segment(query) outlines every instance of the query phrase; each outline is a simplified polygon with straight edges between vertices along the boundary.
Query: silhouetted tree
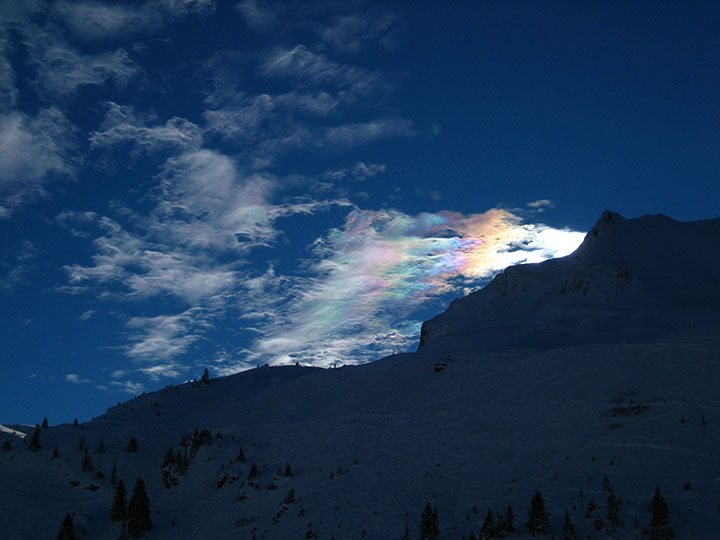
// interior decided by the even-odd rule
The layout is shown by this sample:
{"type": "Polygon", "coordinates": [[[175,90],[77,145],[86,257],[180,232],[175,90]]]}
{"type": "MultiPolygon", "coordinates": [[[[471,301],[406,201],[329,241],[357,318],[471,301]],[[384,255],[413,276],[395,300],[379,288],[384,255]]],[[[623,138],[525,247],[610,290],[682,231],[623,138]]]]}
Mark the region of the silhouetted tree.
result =
{"type": "Polygon", "coordinates": [[[405,521],[405,529],[404,534],[402,538],[402,540],[411,540],[410,536],[409,525],[409,520],[408,512],[406,512],[405,521]]]}
{"type": "Polygon", "coordinates": [[[76,540],[74,530],[74,526],[73,519],[71,514],[66,514],[66,515],[62,522],[57,536],[57,540],[76,540]]]}
{"type": "Polygon", "coordinates": [[[203,374],[201,378],[201,382],[206,384],[210,382],[210,378],[209,373],[207,368],[205,368],[203,374]]]}
{"type": "Polygon", "coordinates": [[[292,477],[293,473],[291,467],[289,463],[287,463],[285,468],[284,475],[288,477],[292,477]]]}
{"type": "Polygon", "coordinates": [[[117,467],[115,462],[113,462],[113,464],[111,474],[111,483],[113,487],[115,487],[117,482],[117,467]]]}
{"type": "Polygon", "coordinates": [[[669,525],[669,507],[667,501],[662,495],[657,487],[650,502],[651,517],[650,526],[650,534],[651,540],[668,540],[674,537],[674,533],[669,525]]]}
{"type": "Polygon", "coordinates": [[[133,436],[130,440],[128,444],[125,449],[125,452],[130,453],[136,453],[139,447],[137,439],[133,436]]]}
{"type": "Polygon", "coordinates": [[[48,428],[48,421],[47,417],[44,417],[42,422],[41,426],[43,429],[48,428]]]}
{"type": "Polygon", "coordinates": [[[486,515],[483,523],[481,527],[480,532],[482,538],[491,538],[495,536],[497,531],[497,527],[495,519],[493,512],[489,510],[486,515]]]}
{"type": "Polygon", "coordinates": [[[283,502],[286,504],[291,504],[295,503],[296,499],[295,498],[295,493],[293,488],[291,488],[284,500],[283,502]]]}
{"type": "Polygon", "coordinates": [[[59,451],[57,446],[55,446],[55,447],[52,454],[51,459],[55,459],[59,457],[59,451]]]}
{"type": "Polygon", "coordinates": [[[435,540],[439,534],[439,526],[437,508],[433,509],[428,501],[421,515],[420,531],[421,535],[421,540],[435,540]]]}
{"type": "Polygon", "coordinates": [[[40,444],[40,426],[36,424],[33,434],[30,439],[29,444],[29,450],[35,451],[39,448],[40,444]]]}
{"type": "Polygon", "coordinates": [[[505,521],[504,520],[506,532],[515,532],[514,520],[515,522],[515,513],[511,505],[508,505],[506,512],[505,521]]]}
{"type": "Polygon", "coordinates": [[[76,417],[73,422],[73,426],[76,427],[80,426],[79,425],[78,420],[76,417]]]}
{"type": "Polygon", "coordinates": [[[571,520],[569,513],[566,511],[564,523],[563,528],[563,540],[577,540],[579,538],[574,525],[571,520]]]}
{"type": "Polygon", "coordinates": [[[92,459],[87,449],[85,449],[81,465],[82,467],[82,471],[85,472],[92,471],[93,466],[92,465],[92,459]]]}
{"type": "Polygon", "coordinates": [[[539,536],[548,532],[548,526],[549,514],[545,507],[543,498],[539,490],[537,491],[532,498],[527,520],[526,527],[532,536],[539,536]]]}
{"type": "Polygon", "coordinates": [[[252,480],[259,475],[259,470],[256,464],[252,463],[248,476],[248,480],[252,480]]]}
{"type": "Polygon", "coordinates": [[[104,441],[101,439],[98,445],[96,452],[99,454],[104,454],[106,450],[105,449],[104,441]]]}
{"type": "Polygon", "coordinates": [[[128,510],[127,514],[128,524],[127,526],[128,532],[133,538],[137,538],[143,535],[144,531],[152,529],[152,522],[150,516],[150,501],[142,478],[138,478],[134,487],[132,496],[128,504],[128,510]]]}
{"type": "Polygon", "coordinates": [[[111,513],[111,517],[112,521],[117,522],[124,521],[127,517],[126,489],[122,480],[120,480],[117,484],[115,491],[111,513]]]}
{"type": "Polygon", "coordinates": [[[621,522],[619,518],[619,510],[620,502],[613,492],[611,492],[608,497],[607,505],[607,520],[614,526],[619,526],[621,522]]]}

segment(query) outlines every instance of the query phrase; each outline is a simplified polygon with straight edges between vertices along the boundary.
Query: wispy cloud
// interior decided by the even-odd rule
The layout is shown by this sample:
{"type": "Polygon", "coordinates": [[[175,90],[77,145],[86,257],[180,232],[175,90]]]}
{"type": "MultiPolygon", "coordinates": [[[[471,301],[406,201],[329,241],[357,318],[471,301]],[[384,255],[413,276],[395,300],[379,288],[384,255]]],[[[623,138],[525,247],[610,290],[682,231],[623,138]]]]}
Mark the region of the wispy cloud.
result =
{"type": "Polygon", "coordinates": [[[75,129],[58,109],[52,108],[40,111],[35,117],[16,112],[0,115],[0,219],[7,218],[15,208],[35,198],[42,197],[45,193],[45,185],[54,179],[74,177],[80,161],[72,151],[76,148],[75,129]]]}
{"type": "Polygon", "coordinates": [[[270,26],[274,24],[278,21],[278,17],[275,11],[266,3],[259,0],[244,0],[235,5],[236,11],[240,14],[248,25],[255,28],[261,28],[270,26]]]}
{"type": "Polygon", "coordinates": [[[106,116],[98,131],[91,133],[89,137],[91,147],[96,148],[113,147],[122,144],[127,144],[131,146],[134,155],[152,155],[163,151],[175,153],[198,150],[202,143],[202,135],[199,127],[185,119],[176,117],[167,120],[164,125],[159,125],[151,119],[145,119],[136,113],[132,107],[119,105],[109,101],[106,116]]]}
{"type": "Polygon", "coordinates": [[[411,137],[415,135],[412,121],[398,118],[381,118],[373,121],[359,123],[349,124],[328,128],[325,133],[325,140],[327,144],[345,147],[349,147],[367,143],[372,141],[398,137],[411,137]]]}
{"type": "Polygon", "coordinates": [[[59,1],[53,6],[56,14],[68,27],[73,37],[85,41],[105,41],[120,38],[129,38],[136,34],[159,29],[169,20],[191,14],[199,15],[212,13],[215,8],[214,0],[153,0],[137,5],[99,2],[77,1],[59,1]]]}
{"type": "Polygon", "coordinates": [[[420,321],[412,318],[413,313],[447,293],[463,294],[470,287],[476,287],[510,264],[533,262],[567,254],[576,248],[584,237],[582,233],[554,229],[540,224],[524,224],[519,216],[497,209],[480,214],[466,216],[451,212],[411,216],[396,210],[382,211],[354,210],[349,214],[343,227],[333,230],[314,246],[315,258],[309,266],[315,277],[303,284],[285,308],[285,316],[260,328],[263,336],[256,341],[252,351],[258,358],[273,363],[306,362],[328,367],[337,363],[361,363],[400,350],[404,350],[417,339],[420,321]]]}

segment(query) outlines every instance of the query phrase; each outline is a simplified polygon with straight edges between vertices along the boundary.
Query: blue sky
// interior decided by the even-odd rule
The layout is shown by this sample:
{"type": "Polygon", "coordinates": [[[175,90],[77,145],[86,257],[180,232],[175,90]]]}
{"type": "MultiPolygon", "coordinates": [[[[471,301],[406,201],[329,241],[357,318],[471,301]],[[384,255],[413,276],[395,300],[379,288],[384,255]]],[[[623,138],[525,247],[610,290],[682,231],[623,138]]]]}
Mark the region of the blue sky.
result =
{"type": "Polygon", "coordinates": [[[87,418],[136,393],[198,377],[204,367],[221,376],[259,364],[301,363],[324,366],[361,363],[416,347],[420,322],[443,309],[450,300],[479,287],[506,265],[562,255],[572,250],[607,207],[629,217],[662,212],[682,221],[715,217],[720,207],[720,54],[720,7],[711,3],[573,3],[285,2],[189,0],[110,2],[7,0],[0,5],[0,326],[0,421],[36,423],[46,416],[54,423],[87,418]]]}

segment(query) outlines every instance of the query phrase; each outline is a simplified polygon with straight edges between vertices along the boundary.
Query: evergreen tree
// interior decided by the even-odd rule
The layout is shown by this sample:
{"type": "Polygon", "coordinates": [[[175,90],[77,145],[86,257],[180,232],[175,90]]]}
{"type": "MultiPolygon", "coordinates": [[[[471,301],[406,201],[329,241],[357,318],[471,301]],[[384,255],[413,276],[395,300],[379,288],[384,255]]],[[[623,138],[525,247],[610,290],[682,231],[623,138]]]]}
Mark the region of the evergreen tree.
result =
{"type": "Polygon", "coordinates": [[[286,504],[293,504],[296,502],[295,493],[293,488],[291,488],[284,500],[283,502],[286,504]]]}
{"type": "Polygon", "coordinates": [[[607,513],[607,520],[614,526],[619,526],[621,523],[619,517],[619,501],[612,491],[608,497],[607,506],[608,504],[607,513]]]}
{"type": "Polygon", "coordinates": [[[165,467],[171,464],[175,463],[175,455],[172,447],[169,447],[169,448],[166,453],[161,464],[161,467],[165,467]]]}
{"type": "Polygon", "coordinates": [[[55,459],[59,457],[59,451],[57,446],[55,446],[55,447],[52,454],[51,459],[55,459]]]}
{"type": "Polygon", "coordinates": [[[113,487],[115,487],[117,482],[117,467],[115,462],[113,462],[113,464],[111,474],[111,483],[113,487]]]}
{"type": "Polygon", "coordinates": [[[139,447],[137,439],[133,436],[130,440],[126,448],[125,447],[125,452],[130,453],[136,453],[139,447]]]}
{"type": "Polygon", "coordinates": [[[210,382],[210,378],[209,373],[207,368],[205,368],[203,374],[201,378],[201,382],[206,384],[210,382]]]}
{"type": "Polygon", "coordinates": [[[650,536],[651,540],[668,540],[674,537],[674,533],[669,525],[669,507],[667,501],[662,495],[657,487],[650,502],[651,517],[650,526],[650,536]]]}
{"type": "Polygon", "coordinates": [[[80,426],[79,425],[78,420],[76,417],[73,422],[73,426],[76,427],[80,426]]]}
{"type": "Polygon", "coordinates": [[[101,439],[98,445],[96,452],[99,454],[104,454],[106,450],[105,449],[104,441],[101,439]]]}
{"type": "Polygon", "coordinates": [[[402,538],[402,540],[411,540],[410,536],[409,525],[409,519],[408,512],[406,512],[405,521],[405,529],[404,534],[402,538]]]}
{"type": "Polygon", "coordinates": [[[128,512],[126,498],[126,490],[123,482],[121,479],[117,484],[113,500],[113,503],[111,513],[111,519],[115,522],[120,522],[126,520],[128,512]]]}
{"type": "Polygon", "coordinates": [[[420,531],[421,535],[421,540],[433,540],[437,538],[439,531],[437,508],[433,509],[428,501],[421,515],[420,531]]]}
{"type": "Polygon", "coordinates": [[[497,530],[495,519],[493,513],[490,509],[487,514],[481,527],[480,532],[481,538],[485,539],[489,539],[495,537],[497,530]]]}
{"type": "Polygon", "coordinates": [[[286,466],[284,473],[285,476],[288,477],[292,477],[293,473],[289,463],[287,463],[286,466]]]}
{"type": "Polygon", "coordinates": [[[36,424],[35,430],[32,435],[29,444],[29,448],[31,451],[35,451],[39,448],[40,444],[40,426],[36,424]]]}
{"type": "Polygon", "coordinates": [[[543,498],[539,490],[537,491],[532,498],[527,520],[526,527],[532,536],[539,536],[548,532],[548,526],[549,514],[545,507],[543,498]]]}
{"type": "Polygon", "coordinates": [[[41,427],[44,429],[48,428],[48,421],[47,417],[44,417],[42,422],[41,427]]]}
{"type": "Polygon", "coordinates": [[[566,511],[564,523],[563,528],[563,540],[578,540],[579,537],[573,524],[570,517],[569,512],[566,511]]]}
{"type": "Polygon", "coordinates": [[[505,529],[510,533],[515,531],[514,520],[515,522],[515,514],[513,509],[511,505],[508,505],[506,512],[505,523],[505,529]]]}
{"type": "Polygon", "coordinates": [[[252,463],[248,476],[248,480],[252,480],[259,475],[259,470],[256,464],[252,463]]]}
{"type": "Polygon", "coordinates": [[[134,487],[132,496],[128,504],[127,518],[128,522],[127,528],[129,533],[133,538],[137,538],[143,535],[144,531],[152,529],[152,524],[150,516],[150,501],[142,478],[138,478],[134,487]]]}
{"type": "Polygon", "coordinates": [[[93,468],[92,463],[92,459],[87,449],[85,449],[84,454],[81,465],[82,467],[82,471],[85,472],[92,471],[93,468]]]}
{"type": "Polygon", "coordinates": [[[62,522],[57,536],[57,540],[76,540],[74,530],[74,526],[73,519],[71,514],[67,514],[62,522]]]}

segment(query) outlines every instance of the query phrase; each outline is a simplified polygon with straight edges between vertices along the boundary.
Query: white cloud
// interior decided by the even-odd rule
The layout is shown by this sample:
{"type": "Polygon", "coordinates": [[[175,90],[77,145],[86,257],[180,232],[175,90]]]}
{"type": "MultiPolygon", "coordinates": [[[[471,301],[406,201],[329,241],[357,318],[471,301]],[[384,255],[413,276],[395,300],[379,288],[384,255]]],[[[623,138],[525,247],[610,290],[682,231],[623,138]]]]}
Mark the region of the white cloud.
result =
{"type": "Polygon", "coordinates": [[[58,109],[53,108],[40,111],[36,116],[32,117],[17,112],[0,115],[0,218],[7,218],[15,208],[45,194],[45,185],[54,178],[71,178],[75,175],[79,162],[73,151],[75,150],[75,129],[58,109]]]}
{"type": "Polygon", "coordinates": [[[111,381],[109,384],[118,390],[132,395],[136,395],[140,393],[144,390],[144,386],[140,383],[127,380],[125,381],[111,381]]]}
{"type": "Polygon", "coordinates": [[[277,15],[269,5],[264,2],[256,0],[244,0],[235,5],[236,11],[240,14],[248,25],[252,27],[259,28],[270,26],[277,22],[277,15]]]}
{"type": "Polygon", "coordinates": [[[212,13],[215,8],[214,0],[151,0],[142,4],[136,5],[113,3],[78,1],[60,1],[53,6],[57,16],[66,23],[73,37],[85,41],[105,41],[110,39],[127,38],[140,33],[158,30],[171,19],[192,14],[199,15],[212,13]]]}
{"type": "Polygon", "coordinates": [[[545,208],[551,208],[554,206],[552,201],[548,199],[541,199],[534,201],[527,203],[527,207],[541,210],[545,208]]]}
{"type": "Polygon", "coordinates": [[[324,44],[336,51],[346,54],[358,54],[370,44],[379,44],[387,49],[393,49],[397,44],[397,33],[398,21],[396,16],[388,14],[373,17],[367,14],[351,14],[338,17],[331,25],[320,28],[319,33],[324,44]]]}
{"type": "Polygon", "coordinates": [[[411,137],[416,134],[411,121],[399,118],[381,118],[373,121],[342,125],[326,129],[324,139],[327,144],[335,145],[343,147],[349,147],[363,144],[378,140],[399,137],[411,137]]]}
{"type": "Polygon", "coordinates": [[[93,381],[87,378],[82,377],[77,374],[69,373],[65,375],[65,381],[75,384],[93,384],[93,381]]]}
{"type": "Polygon", "coordinates": [[[202,135],[198,126],[182,118],[175,117],[170,119],[163,125],[147,126],[150,122],[137,115],[132,107],[124,106],[109,101],[107,115],[99,130],[90,134],[89,139],[92,148],[110,147],[125,143],[132,145],[134,155],[151,155],[161,151],[180,152],[185,152],[199,149],[202,143],[202,135]]]}

